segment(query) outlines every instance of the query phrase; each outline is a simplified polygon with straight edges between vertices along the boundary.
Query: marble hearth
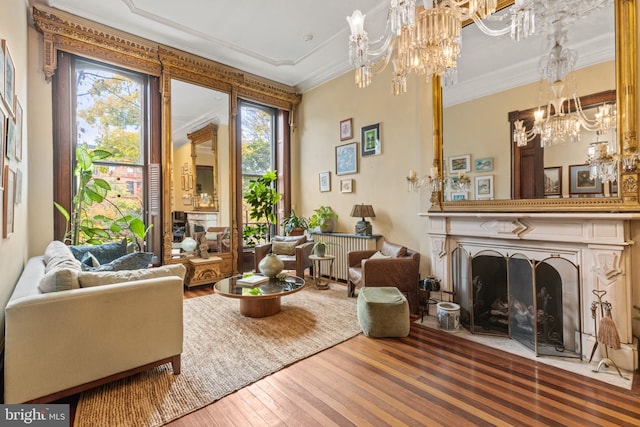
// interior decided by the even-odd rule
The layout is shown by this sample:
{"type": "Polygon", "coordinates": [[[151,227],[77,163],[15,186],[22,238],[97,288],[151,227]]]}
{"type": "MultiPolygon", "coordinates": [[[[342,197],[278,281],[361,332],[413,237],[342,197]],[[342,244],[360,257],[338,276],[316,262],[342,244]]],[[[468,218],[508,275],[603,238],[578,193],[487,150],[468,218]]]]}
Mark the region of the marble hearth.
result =
{"type": "MultiPolygon", "coordinates": [[[[428,218],[428,233],[432,242],[431,266],[432,274],[440,278],[443,291],[453,291],[454,275],[452,257],[457,247],[472,255],[489,250],[507,257],[517,253],[534,260],[556,257],[567,260],[578,267],[579,281],[579,295],[575,316],[581,319],[582,335],[577,337],[580,341],[577,346],[585,360],[589,359],[594,343],[594,323],[590,308],[594,299],[593,290],[607,290],[605,299],[612,303],[612,312],[620,337],[622,349],[614,351],[609,349],[609,356],[621,369],[632,370],[638,369],[638,348],[636,336],[640,333],[640,322],[633,319],[637,313],[633,306],[640,305],[640,247],[634,244],[640,237],[640,213],[496,213],[430,212],[419,215],[428,218]]],[[[601,357],[597,352],[594,361],[601,357]]]]}

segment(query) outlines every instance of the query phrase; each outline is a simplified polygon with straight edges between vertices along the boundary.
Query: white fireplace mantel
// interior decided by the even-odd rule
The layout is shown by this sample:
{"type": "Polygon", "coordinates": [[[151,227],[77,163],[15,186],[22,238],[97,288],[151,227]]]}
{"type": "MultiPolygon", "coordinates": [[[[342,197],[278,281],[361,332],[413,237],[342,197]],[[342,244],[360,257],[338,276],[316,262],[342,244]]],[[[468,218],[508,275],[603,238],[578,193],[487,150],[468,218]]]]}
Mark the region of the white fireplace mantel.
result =
{"type": "MultiPolygon", "coordinates": [[[[549,256],[563,257],[579,266],[581,287],[581,312],[585,343],[589,342],[593,345],[594,326],[589,307],[594,298],[592,290],[607,290],[605,298],[613,304],[613,314],[623,346],[612,358],[621,368],[633,370],[638,368],[637,343],[633,336],[640,334],[640,322],[632,319],[636,313],[634,305],[640,306],[640,247],[634,244],[640,237],[640,213],[567,213],[563,212],[541,213],[499,212],[428,212],[419,215],[428,218],[428,234],[432,242],[431,264],[432,274],[441,279],[443,289],[452,291],[451,253],[456,247],[464,247],[471,255],[481,250],[493,250],[508,256],[514,253],[522,253],[534,259],[542,259],[549,256]],[[634,335],[633,325],[637,328],[634,335]]],[[[587,353],[591,347],[583,344],[583,353],[587,353]]]]}

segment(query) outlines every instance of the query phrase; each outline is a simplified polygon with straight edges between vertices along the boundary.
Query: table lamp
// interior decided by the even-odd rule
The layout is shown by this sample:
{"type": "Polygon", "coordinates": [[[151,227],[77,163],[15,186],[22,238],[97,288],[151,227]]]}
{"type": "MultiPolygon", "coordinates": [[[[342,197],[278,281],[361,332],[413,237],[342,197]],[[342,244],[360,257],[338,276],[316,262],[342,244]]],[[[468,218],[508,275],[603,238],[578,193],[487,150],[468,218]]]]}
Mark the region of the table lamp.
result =
{"type": "Polygon", "coordinates": [[[354,206],[351,212],[350,216],[355,217],[361,217],[361,220],[356,223],[355,232],[356,235],[365,235],[369,236],[372,235],[372,227],[370,223],[364,219],[368,217],[372,218],[376,216],[373,207],[370,205],[360,204],[354,206]]]}

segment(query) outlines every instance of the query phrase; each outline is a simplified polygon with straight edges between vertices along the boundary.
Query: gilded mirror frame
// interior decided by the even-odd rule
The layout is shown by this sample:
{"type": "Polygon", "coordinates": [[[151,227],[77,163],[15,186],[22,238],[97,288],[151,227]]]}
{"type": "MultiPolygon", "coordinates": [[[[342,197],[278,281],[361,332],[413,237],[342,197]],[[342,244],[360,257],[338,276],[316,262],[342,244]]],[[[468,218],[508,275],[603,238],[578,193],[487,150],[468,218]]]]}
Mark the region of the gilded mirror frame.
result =
{"type": "MultiPolygon", "coordinates": [[[[636,0],[614,0],[616,31],[615,35],[617,120],[619,156],[626,158],[638,154],[637,129],[637,64],[636,41],[637,34],[636,19],[636,0]]],[[[489,200],[443,201],[443,191],[432,191],[430,211],[478,211],[532,211],[631,211],[640,209],[640,194],[638,165],[636,161],[632,169],[619,170],[619,190],[618,197],[599,198],[572,198],[501,200],[489,200]]],[[[433,166],[443,172],[443,122],[442,89],[439,77],[434,77],[432,81],[433,125],[433,166]]],[[[498,0],[498,10],[513,5],[513,0],[498,0]]]]}
{"type": "MultiPolygon", "coordinates": [[[[212,169],[212,187],[211,202],[209,206],[198,206],[194,205],[193,209],[200,211],[218,212],[219,208],[219,182],[218,177],[219,173],[218,166],[218,125],[210,123],[191,133],[187,134],[187,138],[190,142],[191,146],[192,171],[195,174],[194,181],[198,181],[197,177],[198,173],[197,156],[198,145],[211,141],[212,169]]],[[[197,194],[193,194],[194,200],[197,194]]]]}

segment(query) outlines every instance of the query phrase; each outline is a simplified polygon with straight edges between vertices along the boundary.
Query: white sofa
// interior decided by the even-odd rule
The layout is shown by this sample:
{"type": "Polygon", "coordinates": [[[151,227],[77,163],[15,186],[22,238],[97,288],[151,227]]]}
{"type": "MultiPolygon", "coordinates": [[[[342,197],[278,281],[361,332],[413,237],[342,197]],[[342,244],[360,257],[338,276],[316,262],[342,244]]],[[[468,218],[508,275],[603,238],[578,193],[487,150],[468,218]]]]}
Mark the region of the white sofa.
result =
{"type": "MultiPolygon", "coordinates": [[[[166,363],[172,363],[173,374],[180,374],[180,357],[183,345],[183,289],[184,267],[178,264],[140,272],[141,276],[152,273],[159,277],[110,284],[92,283],[90,287],[80,287],[54,292],[42,293],[39,287],[46,270],[46,254],[29,260],[5,309],[5,332],[4,403],[45,403],[166,363]]],[[[120,276],[120,280],[133,272],[97,273],[72,272],[74,277],[86,275],[87,283],[99,276],[120,276]]]]}

